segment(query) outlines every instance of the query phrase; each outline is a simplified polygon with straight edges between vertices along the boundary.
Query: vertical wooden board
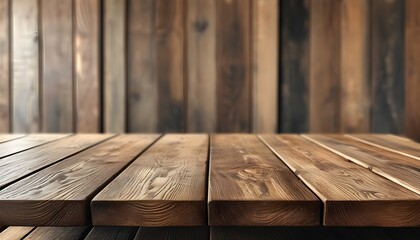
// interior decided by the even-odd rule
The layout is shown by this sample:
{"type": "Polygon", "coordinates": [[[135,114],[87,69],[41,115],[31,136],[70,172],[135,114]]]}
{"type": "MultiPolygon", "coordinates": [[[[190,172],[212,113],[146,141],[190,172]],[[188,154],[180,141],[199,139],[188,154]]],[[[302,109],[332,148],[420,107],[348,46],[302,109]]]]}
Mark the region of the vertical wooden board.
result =
{"type": "Polygon", "coordinates": [[[72,27],[73,29],[72,18],[73,11],[72,8],[72,0],[41,0],[42,44],[42,111],[42,130],[46,132],[73,132],[73,64],[72,27]]]}
{"type": "Polygon", "coordinates": [[[251,0],[217,0],[217,99],[217,130],[220,132],[249,132],[251,128],[251,71],[250,67],[251,63],[251,0]]]}
{"type": "Polygon", "coordinates": [[[11,2],[12,22],[12,82],[12,92],[13,132],[39,132],[39,82],[38,29],[38,0],[14,0],[11,2]]]}
{"type": "Polygon", "coordinates": [[[101,0],[75,0],[75,24],[74,35],[75,50],[74,54],[75,68],[75,80],[76,90],[75,94],[76,102],[76,132],[99,132],[101,129],[100,120],[101,116],[100,95],[100,59],[99,47],[100,28],[101,0]]]}
{"type": "Polygon", "coordinates": [[[10,27],[9,16],[9,11],[10,7],[9,0],[0,0],[0,132],[9,132],[10,127],[10,123],[9,92],[10,82],[9,59],[10,33],[9,25],[10,27]]]}
{"type": "Polygon", "coordinates": [[[372,71],[373,91],[372,114],[372,132],[400,133],[402,129],[404,107],[403,98],[404,83],[403,78],[403,8],[404,2],[400,0],[372,0],[372,71]]]}
{"type": "Polygon", "coordinates": [[[404,58],[405,70],[405,134],[410,137],[420,142],[420,108],[419,104],[420,100],[420,95],[419,91],[420,87],[420,16],[420,1],[414,0],[406,0],[405,5],[405,60],[404,58]]]}
{"type": "Polygon", "coordinates": [[[128,107],[128,112],[127,127],[129,132],[157,132],[157,83],[155,73],[155,13],[156,1],[152,0],[129,0],[128,5],[128,32],[127,69],[128,85],[127,90],[128,97],[127,101],[128,107]]]}
{"type": "Polygon", "coordinates": [[[370,1],[364,0],[342,0],[341,17],[341,74],[340,131],[345,132],[368,132],[370,129],[370,103],[371,99],[370,90],[370,61],[369,57],[370,43],[369,31],[370,21],[370,1]]]}
{"type": "Polygon", "coordinates": [[[186,66],[185,59],[185,36],[184,32],[185,24],[186,4],[186,0],[174,0],[170,1],[162,0],[156,0],[156,7],[156,75],[158,86],[158,130],[162,132],[183,132],[185,128],[185,114],[184,93],[185,71],[186,66]]]}
{"type": "Polygon", "coordinates": [[[310,12],[311,16],[310,25],[310,33],[309,92],[309,130],[312,132],[335,132],[339,130],[339,120],[340,114],[339,110],[340,104],[340,25],[341,1],[333,0],[312,0],[310,6],[310,12]]]}
{"type": "Polygon", "coordinates": [[[187,120],[188,124],[187,129],[190,132],[214,132],[216,127],[216,0],[188,0],[188,20],[186,29],[188,36],[187,40],[188,62],[188,81],[187,85],[188,105],[188,116],[187,120]]]}
{"type": "Polygon", "coordinates": [[[279,64],[278,57],[279,50],[278,46],[279,12],[279,0],[254,0],[252,3],[252,39],[253,49],[252,53],[253,89],[253,106],[252,110],[253,118],[253,132],[266,133],[273,133],[277,131],[278,101],[278,68],[279,64]]]}
{"type": "Polygon", "coordinates": [[[104,91],[104,131],[109,132],[120,133],[125,132],[126,112],[125,104],[126,104],[125,94],[126,90],[126,37],[126,0],[104,0],[104,26],[103,39],[104,43],[103,48],[103,55],[104,91]]]}
{"type": "Polygon", "coordinates": [[[280,132],[307,132],[309,128],[308,89],[308,42],[309,0],[281,0],[281,7],[281,81],[282,83],[280,95],[281,110],[280,117],[280,132]]]}

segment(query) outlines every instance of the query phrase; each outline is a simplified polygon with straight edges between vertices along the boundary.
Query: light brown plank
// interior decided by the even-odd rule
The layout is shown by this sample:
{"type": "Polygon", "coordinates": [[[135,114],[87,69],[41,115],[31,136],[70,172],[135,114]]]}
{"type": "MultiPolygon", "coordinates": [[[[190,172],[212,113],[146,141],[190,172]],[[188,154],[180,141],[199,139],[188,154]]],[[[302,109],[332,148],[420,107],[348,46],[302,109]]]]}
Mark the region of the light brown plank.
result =
{"type": "Polygon", "coordinates": [[[216,127],[216,1],[212,0],[188,0],[188,20],[187,24],[188,44],[188,74],[187,94],[188,96],[188,114],[187,125],[188,132],[214,132],[216,127]]]}
{"type": "Polygon", "coordinates": [[[91,203],[93,224],[100,226],[147,226],[151,227],[174,226],[193,226],[206,225],[207,221],[206,216],[206,195],[208,141],[208,135],[181,135],[173,134],[165,136],[138,158],[122,173],[96,196],[91,203]]]}
{"type": "Polygon", "coordinates": [[[38,40],[38,0],[14,0],[11,5],[12,19],[12,30],[11,34],[12,42],[12,58],[11,62],[12,66],[12,102],[13,122],[12,126],[13,132],[25,133],[26,132],[39,132],[39,58],[38,51],[39,47],[38,40]]]}
{"type": "Polygon", "coordinates": [[[16,139],[20,138],[24,136],[23,134],[0,134],[0,143],[5,142],[16,139]]]}
{"type": "Polygon", "coordinates": [[[126,51],[126,0],[104,0],[104,24],[103,40],[104,42],[103,53],[104,89],[104,132],[122,133],[125,132],[126,124],[125,125],[126,107],[126,51]]]}
{"type": "Polygon", "coordinates": [[[32,135],[28,135],[28,136],[11,141],[0,144],[0,158],[2,158],[31,148],[65,137],[69,135],[67,134],[34,134],[32,135]]]}
{"type": "Polygon", "coordinates": [[[369,171],[369,170],[347,161],[343,158],[315,144],[303,137],[295,135],[266,135],[261,137],[266,143],[288,166],[324,203],[323,216],[323,225],[328,226],[386,226],[390,227],[405,226],[418,226],[420,222],[420,196],[396,184],[369,171]]]}
{"type": "Polygon", "coordinates": [[[101,115],[100,102],[100,53],[99,39],[100,35],[100,24],[101,4],[101,0],[75,0],[75,32],[74,41],[75,47],[74,51],[75,59],[75,89],[76,115],[75,126],[76,132],[91,132],[95,133],[100,131],[100,119],[101,115]]]}
{"type": "Polygon", "coordinates": [[[209,232],[208,227],[151,227],[143,227],[139,229],[139,230],[134,240],[153,240],[157,239],[164,240],[175,240],[179,239],[186,240],[197,240],[195,239],[205,240],[209,238],[209,232]]]}
{"type": "Polygon", "coordinates": [[[386,151],[380,148],[370,146],[345,136],[337,135],[309,135],[306,137],[321,146],[326,148],[335,153],[380,175],[394,182],[419,194],[420,194],[420,161],[409,157],[403,156],[397,153],[386,151]]]}
{"type": "Polygon", "coordinates": [[[75,240],[79,240],[84,234],[87,229],[87,227],[37,227],[26,237],[22,239],[27,240],[31,240],[52,239],[75,240]]]}
{"type": "Polygon", "coordinates": [[[210,168],[208,205],[209,225],[214,226],[226,225],[247,226],[295,226],[320,225],[320,219],[321,203],[311,191],[303,184],[299,180],[260,140],[256,135],[213,135],[211,140],[210,153],[210,168]]]}
{"type": "Polygon", "coordinates": [[[6,133],[10,131],[10,106],[9,102],[10,82],[10,63],[9,65],[10,57],[10,17],[9,13],[10,11],[10,5],[9,0],[0,0],[0,132],[6,132],[6,133]]]}
{"type": "Polygon", "coordinates": [[[9,227],[0,233],[0,239],[9,240],[20,240],[31,232],[34,228],[35,227],[9,227]]]}
{"type": "Polygon", "coordinates": [[[138,230],[138,227],[94,227],[84,239],[85,240],[133,240],[138,230]]]}
{"type": "Polygon", "coordinates": [[[115,177],[139,154],[156,139],[158,135],[122,135],[107,141],[45,169],[11,185],[0,191],[0,225],[6,225],[65,226],[76,226],[87,225],[90,217],[89,202],[103,187],[115,177]]]}

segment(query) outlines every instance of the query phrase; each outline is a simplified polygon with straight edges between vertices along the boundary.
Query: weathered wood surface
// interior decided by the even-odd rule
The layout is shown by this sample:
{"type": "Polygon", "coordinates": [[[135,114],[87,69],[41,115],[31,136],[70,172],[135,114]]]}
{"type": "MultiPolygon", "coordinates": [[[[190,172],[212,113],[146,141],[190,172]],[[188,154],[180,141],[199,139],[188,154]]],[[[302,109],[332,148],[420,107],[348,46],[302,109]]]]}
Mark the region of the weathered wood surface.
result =
{"type": "Polygon", "coordinates": [[[84,234],[87,229],[87,227],[38,227],[33,230],[29,235],[22,239],[25,240],[32,240],[51,239],[55,239],[60,240],[58,239],[67,240],[78,240],[82,238],[84,234]]]}
{"type": "Polygon", "coordinates": [[[209,225],[213,226],[222,225],[261,225],[265,226],[286,225],[320,225],[321,202],[314,195],[255,135],[213,135],[211,140],[208,207],[209,215],[209,225]]]}
{"type": "Polygon", "coordinates": [[[29,135],[22,138],[16,139],[12,141],[4,142],[0,144],[0,158],[1,158],[35,147],[55,140],[68,136],[68,134],[32,134],[34,135],[29,135]]]}
{"type": "Polygon", "coordinates": [[[9,61],[10,55],[10,22],[9,18],[10,14],[10,0],[0,0],[0,132],[10,132],[10,123],[11,121],[10,116],[11,114],[9,102],[10,92],[10,66],[9,61]]]}
{"type": "Polygon", "coordinates": [[[93,199],[91,204],[93,224],[101,226],[154,226],[158,227],[167,226],[189,226],[206,225],[206,200],[208,139],[208,135],[174,135],[170,134],[163,137],[136,160],[123,172],[93,199]]]}
{"type": "Polygon", "coordinates": [[[9,141],[11,140],[20,138],[24,136],[23,134],[0,134],[0,143],[9,141]]]}
{"type": "Polygon", "coordinates": [[[33,232],[34,227],[9,227],[0,233],[0,239],[9,240],[20,240],[24,237],[28,235],[32,230],[33,232]]]}
{"type": "Polygon", "coordinates": [[[94,227],[89,233],[84,240],[133,240],[138,230],[138,227],[94,227]]]}

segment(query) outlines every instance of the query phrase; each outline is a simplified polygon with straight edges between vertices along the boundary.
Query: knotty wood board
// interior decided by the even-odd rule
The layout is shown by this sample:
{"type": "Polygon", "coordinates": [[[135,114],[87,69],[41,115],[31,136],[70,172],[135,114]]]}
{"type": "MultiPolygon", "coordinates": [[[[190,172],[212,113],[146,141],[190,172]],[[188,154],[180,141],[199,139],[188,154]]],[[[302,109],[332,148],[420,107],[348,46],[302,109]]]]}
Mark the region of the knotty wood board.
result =
{"type": "Polygon", "coordinates": [[[209,188],[208,205],[209,225],[214,226],[226,225],[255,226],[259,225],[264,226],[291,226],[320,225],[321,202],[316,197],[260,140],[256,135],[247,135],[233,134],[231,135],[213,135],[211,140],[209,188]]]}
{"type": "Polygon", "coordinates": [[[9,227],[0,233],[0,239],[9,240],[20,240],[27,235],[32,231],[33,231],[34,227],[9,227]]]}
{"type": "Polygon", "coordinates": [[[20,138],[24,136],[23,134],[0,134],[0,143],[9,141],[20,138]]]}
{"type": "Polygon", "coordinates": [[[367,169],[350,162],[334,153],[315,144],[303,137],[295,135],[263,135],[262,139],[288,166],[324,203],[323,216],[323,225],[328,226],[401,226],[418,226],[420,222],[420,196],[411,191],[373,173],[367,169]]]}
{"type": "Polygon", "coordinates": [[[12,141],[4,142],[0,144],[0,158],[1,158],[35,147],[55,140],[68,136],[68,134],[33,134],[12,141]]]}
{"type": "Polygon", "coordinates": [[[94,227],[84,239],[85,240],[133,240],[138,230],[138,227],[94,227]]]}
{"type": "Polygon", "coordinates": [[[9,132],[10,126],[10,107],[9,103],[10,81],[10,66],[9,62],[10,52],[10,23],[9,19],[10,7],[10,0],[0,0],[0,132],[9,132]]]}
{"type": "Polygon", "coordinates": [[[115,177],[137,156],[156,139],[159,135],[121,135],[107,141],[36,173],[0,191],[0,225],[45,226],[79,226],[89,224],[89,203],[93,196],[115,177]]]}
{"type": "Polygon", "coordinates": [[[0,189],[1,189],[11,183],[32,173],[64,159],[94,145],[111,137],[113,135],[98,135],[86,134],[80,135],[81,134],[67,137],[20,153],[18,153],[0,160],[0,184],[0,189]]]}
{"type": "Polygon", "coordinates": [[[319,145],[326,148],[335,153],[380,175],[398,184],[415,192],[420,195],[420,162],[419,160],[408,157],[365,144],[345,136],[335,135],[308,135],[308,139],[310,139],[319,145]]]}
{"type": "Polygon", "coordinates": [[[31,240],[52,239],[75,240],[77,240],[81,239],[87,229],[87,227],[38,227],[33,230],[27,237],[23,238],[23,240],[31,240]]]}
{"type": "Polygon", "coordinates": [[[205,240],[209,238],[209,231],[208,227],[153,227],[155,228],[149,227],[143,227],[139,229],[139,230],[134,240],[154,240],[158,239],[165,240],[176,240],[180,239],[185,240],[197,240],[195,239],[205,240]]]}
{"type": "Polygon", "coordinates": [[[206,193],[208,146],[209,140],[207,135],[201,134],[184,135],[172,134],[163,137],[136,160],[93,199],[91,205],[93,226],[152,226],[156,227],[169,226],[193,226],[206,225],[206,193]]]}

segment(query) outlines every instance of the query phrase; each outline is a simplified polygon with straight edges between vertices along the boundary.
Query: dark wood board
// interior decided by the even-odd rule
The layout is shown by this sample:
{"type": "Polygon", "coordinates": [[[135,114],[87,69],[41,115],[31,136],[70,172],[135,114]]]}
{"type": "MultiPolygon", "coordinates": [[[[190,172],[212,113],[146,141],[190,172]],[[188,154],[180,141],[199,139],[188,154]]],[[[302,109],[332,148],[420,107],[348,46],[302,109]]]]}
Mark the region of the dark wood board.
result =
{"type": "Polygon", "coordinates": [[[133,240],[138,230],[138,227],[94,227],[89,233],[84,240],[133,240]]]}
{"type": "Polygon", "coordinates": [[[6,133],[10,131],[10,118],[11,114],[9,100],[10,102],[10,66],[9,62],[10,58],[10,17],[10,4],[9,0],[0,0],[0,132],[6,132],[6,133]]]}
{"type": "Polygon", "coordinates": [[[23,151],[27,150],[55,140],[68,136],[68,134],[31,134],[33,135],[24,136],[26,137],[16,139],[12,141],[4,142],[0,144],[0,158],[2,158],[23,151]]]}
{"type": "Polygon", "coordinates": [[[87,227],[38,227],[33,230],[29,235],[22,239],[25,240],[32,240],[51,239],[55,239],[60,240],[58,239],[67,240],[80,240],[83,236],[87,229],[87,227]]]}
{"type": "Polygon", "coordinates": [[[157,227],[153,228],[149,227],[143,227],[139,229],[139,230],[134,240],[154,240],[158,239],[163,240],[204,240],[209,239],[209,231],[208,227],[157,227]]]}
{"type": "Polygon", "coordinates": [[[0,239],[9,240],[20,240],[24,237],[28,235],[30,232],[34,230],[34,227],[8,227],[0,233],[0,239]]]}

